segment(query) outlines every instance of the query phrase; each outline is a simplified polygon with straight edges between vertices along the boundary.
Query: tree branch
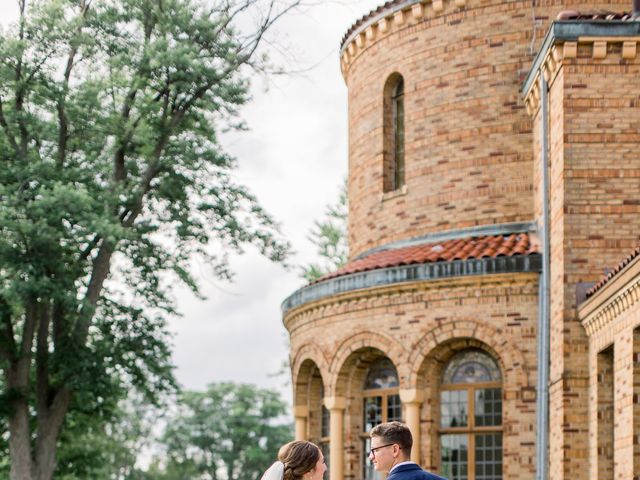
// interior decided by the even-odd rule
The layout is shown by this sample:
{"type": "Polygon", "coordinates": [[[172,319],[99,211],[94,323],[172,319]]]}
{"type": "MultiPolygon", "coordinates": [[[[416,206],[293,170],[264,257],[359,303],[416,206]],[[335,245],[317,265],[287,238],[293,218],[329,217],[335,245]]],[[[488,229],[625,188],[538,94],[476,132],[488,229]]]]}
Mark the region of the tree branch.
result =
{"type": "Polygon", "coordinates": [[[101,294],[104,282],[108,276],[110,269],[110,262],[114,251],[114,247],[110,242],[103,240],[98,252],[93,262],[92,273],[88,284],[80,314],[75,333],[75,338],[79,345],[84,345],[86,341],[88,330],[94,315],[96,306],[101,294]]]}
{"type": "MultiPolygon", "coordinates": [[[[59,125],[58,146],[58,155],[57,164],[58,168],[63,168],[66,159],[67,149],[67,144],[69,139],[68,126],[68,119],[66,113],[66,97],[68,93],[70,78],[74,65],[75,60],[78,50],[77,46],[72,46],[68,56],[63,79],[63,90],[57,103],[58,121],[59,125]]],[[[79,23],[76,32],[77,35],[81,34],[89,7],[90,2],[81,1],[80,9],[80,17],[84,21],[79,23]]]]}

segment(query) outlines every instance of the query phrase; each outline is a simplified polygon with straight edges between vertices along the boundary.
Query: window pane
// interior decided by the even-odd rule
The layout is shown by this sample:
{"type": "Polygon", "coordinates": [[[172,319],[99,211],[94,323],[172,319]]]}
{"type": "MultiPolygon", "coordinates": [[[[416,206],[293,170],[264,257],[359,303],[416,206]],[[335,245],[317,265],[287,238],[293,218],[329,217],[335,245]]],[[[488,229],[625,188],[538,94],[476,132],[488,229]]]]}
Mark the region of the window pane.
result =
{"type": "Polygon", "coordinates": [[[328,437],[330,434],[330,413],[328,409],[324,406],[322,406],[321,429],[321,437],[328,437]]]}
{"type": "Polygon", "coordinates": [[[490,434],[477,434],[475,437],[475,460],[476,480],[502,480],[502,433],[492,433],[490,434]]]}
{"type": "Polygon", "coordinates": [[[375,426],[382,422],[382,396],[376,396],[374,397],[366,397],[364,400],[364,418],[365,432],[369,431],[375,426]]]}
{"type": "Polygon", "coordinates": [[[468,407],[467,390],[443,390],[441,393],[441,427],[444,428],[467,426],[468,422],[468,407]]]}
{"type": "Polygon", "coordinates": [[[368,453],[371,447],[371,438],[367,438],[363,440],[363,474],[364,480],[381,480],[382,478],[380,473],[375,471],[374,466],[370,460],[368,453]]]}
{"type": "Polygon", "coordinates": [[[490,382],[496,382],[501,381],[501,374],[498,366],[494,359],[487,354],[479,350],[466,350],[452,357],[446,368],[443,377],[443,384],[471,383],[490,382]]]}
{"type": "Polygon", "coordinates": [[[403,96],[401,95],[394,99],[395,129],[394,141],[395,145],[395,156],[394,169],[395,173],[394,177],[395,185],[394,184],[395,189],[401,188],[404,184],[404,105],[403,96]]]}
{"type": "Polygon", "coordinates": [[[399,394],[394,395],[389,395],[387,398],[387,417],[386,421],[402,421],[402,407],[399,394]]]}
{"type": "Polygon", "coordinates": [[[441,438],[441,460],[442,476],[450,480],[467,480],[468,476],[468,435],[443,435],[441,438]]]}
{"type": "Polygon", "coordinates": [[[364,389],[368,390],[397,387],[399,385],[397,372],[392,362],[386,358],[381,358],[373,363],[370,367],[365,380],[364,389]]]}
{"type": "Polygon", "coordinates": [[[502,403],[501,388],[492,388],[490,389],[478,389],[475,393],[475,420],[476,426],[497,426],[502,424],[502,403]]]}

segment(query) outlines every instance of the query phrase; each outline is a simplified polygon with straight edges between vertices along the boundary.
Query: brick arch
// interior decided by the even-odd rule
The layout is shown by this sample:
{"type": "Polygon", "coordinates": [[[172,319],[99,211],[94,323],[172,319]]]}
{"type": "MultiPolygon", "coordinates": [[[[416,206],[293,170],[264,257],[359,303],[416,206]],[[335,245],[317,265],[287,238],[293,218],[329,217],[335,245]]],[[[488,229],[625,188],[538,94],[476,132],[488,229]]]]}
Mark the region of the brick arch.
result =
{"type": "Polygon", "coordinates": [[[410,369],[409,380],[410,388],[424,389],[424,371],[429,361],[438,360],[445,360],[461,349],[473,347],[481,348],[493,356],[500,366],[505,384],[524,386],[530,386],[528,371],[524,368],[525,364],[524,354],[509,339],[504,337],[504,331],[479,321],[467,319],[467,320],[453,322],[453,329],[451,323],[434,328],[422,337],[411,349],[411,354],[409,360],[410,369]]]}
{"type": "Polygon", "coordinates": [[[303,345],[296,351],[291,363],[292,379],[294,390],[294,405],[306,405],[308,400],[307,395],[308,387],[311,376],[314,372],[314,366],[318,371],[326,390],[328,385],[326,381],[329,371],[329,365],[323,351],[316,345],[308,343],[303,345]]]}
{"type": "Polygon", "coordinates": [[[345,395],[347,388],[349,371],[354,362],[366,351],[374,351],[389,358],[396,368],[402,386],[403,378],[407,378],[408,373],[407,352],[406,348],[396,340],[388,336],[373,332],[365,331],[357,334],[344,341],[338,348],[329,368],[330,375],[329,380],[330,390],[332,395],[340,396],[345,395]]]}

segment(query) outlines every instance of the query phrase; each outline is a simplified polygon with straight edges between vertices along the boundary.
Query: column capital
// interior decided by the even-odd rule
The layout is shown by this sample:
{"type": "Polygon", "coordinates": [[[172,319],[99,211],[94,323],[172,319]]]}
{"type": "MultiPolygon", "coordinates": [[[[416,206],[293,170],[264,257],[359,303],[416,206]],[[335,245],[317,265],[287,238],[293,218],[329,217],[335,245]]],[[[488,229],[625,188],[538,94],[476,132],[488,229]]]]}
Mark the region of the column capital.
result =
{"type": "Polygon", "coordinates": [[[414,388],[412,389],[400,389],[399,392],[400,399],[403,404],[407,404],[416,403],[421,404],[424,400],[424,391],[414,388]]]}
{"type": "Polygon", "coordinates": [[[329,410],[344,410],[346,407],[346,397],[333,396],[335,397],[324,397],[324,403],[325,407],[329,410]]]}
{"type": "Polygon", "coordinates": [[[296,418],[304,417],[308,417],[309,414],[309,410],[308,406],[304,405],[297,405],[293,407],[293,416],[296,418]]]}

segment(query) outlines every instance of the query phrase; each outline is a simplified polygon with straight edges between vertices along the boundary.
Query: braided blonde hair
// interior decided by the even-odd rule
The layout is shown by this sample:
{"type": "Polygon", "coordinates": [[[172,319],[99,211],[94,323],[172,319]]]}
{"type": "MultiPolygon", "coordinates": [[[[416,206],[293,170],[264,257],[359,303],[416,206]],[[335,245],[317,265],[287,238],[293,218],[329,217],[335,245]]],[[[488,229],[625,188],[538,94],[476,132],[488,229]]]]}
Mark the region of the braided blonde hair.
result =
{"type": "Polygon", "coordinates": [[[301,480],[305,474],[315,469],[317,463],[321,455],[320,449],[313,443],[306,441],[292,441],[282,446],[278,453],[278,458],[284,465],[284,469],[283,480],[301,480]]]}

